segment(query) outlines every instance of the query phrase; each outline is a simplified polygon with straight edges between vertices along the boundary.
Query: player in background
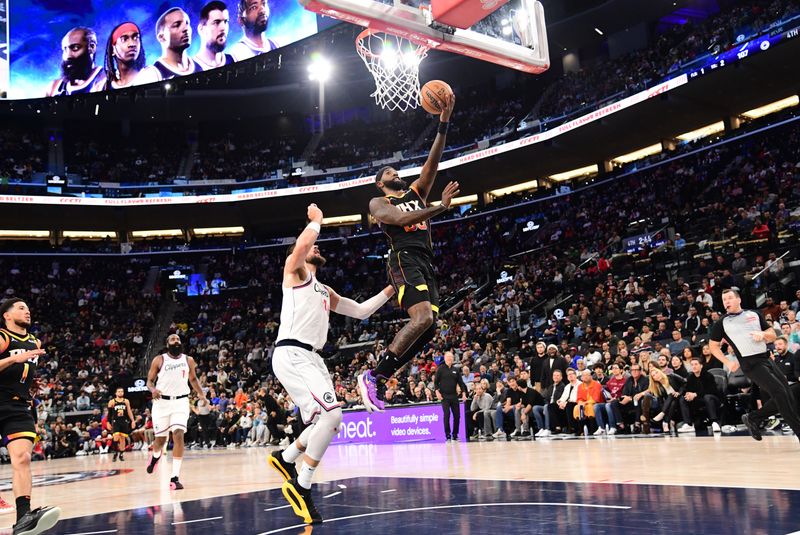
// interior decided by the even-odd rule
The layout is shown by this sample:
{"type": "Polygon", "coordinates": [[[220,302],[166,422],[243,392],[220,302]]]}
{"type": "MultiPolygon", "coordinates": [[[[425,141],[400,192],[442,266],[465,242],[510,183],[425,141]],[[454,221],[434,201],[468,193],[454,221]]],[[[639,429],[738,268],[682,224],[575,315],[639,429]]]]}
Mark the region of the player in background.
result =
{"type": "Polygon", "coordinates": [[[139,74],[146,66],[146,57],[140,29],[134,22],[124,22],[113,29],[106,46],[106,53],[104,63],[104,76],[98,78],[93,91],[100,91],[112,89],[119,89],[136,85],[136,80],[139,74]]]}
{"type": "Polygon", "coordinates": [[[21,298],[8,298],[0,304],[0,314],[4,324],[0,331],[0,434],[5,438],[13,470],[12,485],[15,498],[17,519],[12,531],[13,535],[37,535],[53,527],[58,521],[61,511],[58,507],[41,507],[31,510],[32,477],[31,470],[31,458],[34,442],[37,436],[36,426],[31,409],[31,391],[34,385],[38,357],[45,354],[40,341],[28,331],[31,325],[31,315],[27,304],[21,298]]]}
{"type": "Polygon", "coordinates": [[[188,53],[191,43],[192,32],[189,16],[184,10],[178,7],[172,7],[163,13],[156,22],[156,35],[162,49],[162,55],[150,66],[142,70],[136,81],[137,85],[159,82],[163,80],[168,80],[177,76],[183,76],[203,71],[202,67],[194,62],[188,53]]]}
{"type": "Polygon", "coordinates": [[[278,44],[266,37],[266,31],[269,23],[270,9],[267,0],[238,0],[237,17],[239,23],[243,30],[244,35],[240,41],[231,47],[230,52],[237,62],[271,51],[278,48],[278,44]]]}
{"type": "Polygon", "coordinates": [[[190,411],[189,395],[191,386],[197,394],[199,400],[206,400],[206,396],[196,375],[196,365],[193,358],[184,354],[180,337],[176,334],[170,334],[167,339],[167,352],[156,356],[151,364],[148,374],[147,385],[153,395],[152,419],[156,438],[152,446],[152,455],[146,469],[147,473],[152,473],[161,458],[164,446],[171,431],[173,438],[173,449],[172,474],[170,485],[171,490],[179,490],[184,488],[179,479],[184,449],[184,434],[186,430],[190,411]]]}
{"type": "Polygon", "coordinates": [[[197,29],[201,39],[201,47],[194,59],[204,70],[209,70],[236,62],[232,55],[224,53],[227,42],[229,31],[229,13],[225,3],[218,0],[212,0],[201,9],[200,18],[197,29]]]}
{"type": "Polygon", "coordinates": [[[449,121],[455,105],[455,96],[450,92],[445,108],[440,115],[437,135],[418,179],[408,186],[395,169],[387,166],[379,170],[376,176],[376,186],[385,196],[373,198],[369,205],[370,214],[379,222],[388,239],[391,249],[388,260],[388,270],[391,283],[396,289],[400,306],[408,312],[410,320],[397,334],[381,357],[374,370],[367,370],[358,377],[358,384],[362,399],[369,412],[384,410],[386,382],[418,353],[435,335],[439,303],[438,284],[435,277],[429,219],[449,210],[451,201],[459,192],[458,182],[450,182],[444,189],[440,206],[428,206],[427,202],[445,145],[449,121]]]}
{"type": "Polygon", "coordinates": [[[95,83],[102,72],[102,68],[95,65],[95,57],[97,50],[97,35],[93,29],[85,27],[77,27],[72,29],[63,37],[61,45],[62,52],[61,77],[53,81],[46,92],[46,96],[60,96],[85,93],[91,92],[95,83]]]}
{"type": "Polygon", "coordinates": [[[285,263],[282,286],[283,297],[279,329],[272,361],[274,373],[300,411],[302,419],[308,426],[284,451],[272,451],[267,461],[285,480],[281,490],[295,512],[306,524],[316,524],[323,521],[312,500],[311,491],[313,475],[334,436],[338,433],[342,418],[341,403],[337,401],[331,376],[323,360],[318,353],[327,341],[330,311],[361,320],[366,319],[383,306],[395,293],[390,285],[361,304],[343,297],[317,279],[317,271],[326,263],[315,243],[320,232],[323,214],[314,203],[307,207],[308,224],[289,251],[285,263]],[[303,459],[299,472],[294,464],[302,455],[303,459]]]}
{"type": "Polygon", "coordinates": [[[130,403],[124,396],[124,389],[120,387],[116,389],[115,397],[110,400],[108,404],[109,417],[112,421],[112,432],[114,441],[118,444],[113,457],[113,461],[124,461],[124,454],[134,418],[130,403]]]}

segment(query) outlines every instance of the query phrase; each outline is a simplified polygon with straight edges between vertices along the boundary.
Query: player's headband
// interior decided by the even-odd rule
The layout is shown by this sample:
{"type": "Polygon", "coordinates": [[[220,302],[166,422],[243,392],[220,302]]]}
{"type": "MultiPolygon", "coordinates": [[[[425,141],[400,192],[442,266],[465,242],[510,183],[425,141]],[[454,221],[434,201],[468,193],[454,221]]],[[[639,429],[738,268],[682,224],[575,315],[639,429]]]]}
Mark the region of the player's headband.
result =
{"type": "Polygon", "coordinates": [[[113,32],[112,37],[112,42],[116,43],[120,36],[126,33],[133,32],[141,34],[139,27],[135,24],[131,22],[127,22],[122,24],[113,32]]]}

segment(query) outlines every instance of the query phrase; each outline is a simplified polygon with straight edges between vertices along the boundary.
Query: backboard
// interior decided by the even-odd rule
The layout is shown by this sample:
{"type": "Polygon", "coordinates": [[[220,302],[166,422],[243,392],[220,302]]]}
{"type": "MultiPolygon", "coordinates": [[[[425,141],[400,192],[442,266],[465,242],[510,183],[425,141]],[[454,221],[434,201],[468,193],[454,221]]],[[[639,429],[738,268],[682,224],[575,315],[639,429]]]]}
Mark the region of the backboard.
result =
{"type": "Polygon", "coordinates": [[[502,0],[401,0],[319,0],[298,0],[307,10],[365,27],[375,31],[396,35],[423,47],[460,54],[532,74],[538,74],[548,69],[550,65],[544,11],[540,2],[535,0],[512,0],[507,3],[502,0]],[[473,19],[483,16],[480,9],[489,15],[465,29],[441,23],[441,19],[458,20],[457,8],[471,9],[473,19]],[[441,17],[439,21],[435,20],[433,13],[441,17]]]}

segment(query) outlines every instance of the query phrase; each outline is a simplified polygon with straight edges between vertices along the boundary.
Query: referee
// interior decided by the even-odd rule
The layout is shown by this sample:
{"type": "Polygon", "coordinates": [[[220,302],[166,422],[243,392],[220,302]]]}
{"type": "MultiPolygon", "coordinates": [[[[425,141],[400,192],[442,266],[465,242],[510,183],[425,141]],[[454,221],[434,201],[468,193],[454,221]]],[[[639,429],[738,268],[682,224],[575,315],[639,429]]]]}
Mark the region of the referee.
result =
{"type": "Polygon", "coordinates": [[[434,385],[437,397],[441,402],[444,413],[444,428],[447,440],[452,440],[457,441],[460,422],[459,394],[465,401],[467,388],[463,380],[459,369],[453,365],[454,359],[454,354],[449,351],[444,353],[444,363],[437,368],[434,378],[434,385]],[[453,415],[453,430],[451,435],[450,420],[450,415],[451,411],[453,415]]]}
{"type": "Polygon", "coordinates": [[[739,292],[734,289],[725,289],[722,294],[722,301],[727,313],[712,327],[709,346],[712,354],[734,372],[741,366],[743,373],[763,390],[770,395],[770,399],[759,409],[744,415],[741,419],[755,440],[762,440],[759,423],[779,412],[800,440],[800,419],[785,375],[770,358],[766,344],[774,342],[776,338],[776,333],[760,314],[754,311],[742,309],[739,292]],[[719,346],[723,337],[734,350],[738,362],[727,361],[719,346]]]}

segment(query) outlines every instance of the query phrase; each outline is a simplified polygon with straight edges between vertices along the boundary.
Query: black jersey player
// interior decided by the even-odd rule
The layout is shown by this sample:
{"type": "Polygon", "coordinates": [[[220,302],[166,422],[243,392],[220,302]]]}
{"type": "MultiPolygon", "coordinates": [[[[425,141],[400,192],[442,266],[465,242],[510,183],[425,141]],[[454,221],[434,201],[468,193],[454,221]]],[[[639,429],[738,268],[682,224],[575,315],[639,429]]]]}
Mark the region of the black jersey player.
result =
{"type": "Polygon", "coordinates": [[[117,449],[114,454],[113,461],[119,460],[124,462],[124,453],[127,445],[127,441],[131,432],[131,427],[134,419],[130,403],[124,396],[124,389],[120,387],[116,389],[114,398],[109,401],[108,406],[109,413],[108,418],[112,426],[113,439],[117,445],[117,449]]]}
{"type": "Polygon", "coordinates": [[[456,98],[450,93],[447,105],[441,114],[436,138],[418,179],[409,186],[401,179],[398,172],[390,167],[381,168],[376,175],[376,186],[384,193],[384,197],[373,198],[369,205],[370,213],[380,224],[389,241],[391,249],[388,261],[389,278],[396,290],[400,306],[408,312],[410,320],[397,334],[374,369],[362,373],[358,379],[362,400],[369,411],[382,411],[384,407],[383,393],[386,381],[407,363],[434,336],[436,327],[435,320],[439,306],[438,286],[435,278],[429,219],[448,210],[453,197],[459,193],[459,184],[451,181],[444,189],[440,206],[427,206],[427,198],[431,191],[445,145],[446,133],[456,98]]]}
{"type": "Polygon", "coordinates": [[[35,423],[31,411],[31,394],[38,357],[44,354],[39,340],[28,331],[31,324],[30,310],[25,302],[18,298],[10,298],[0,303],[0,314],[3,320],[3,326],[0,330],[0,432],[6,440],[13,471],[12,485],[16,501],[17,521],[13,528],[13,535],[38,535],[56,524],[61,512],[58,507],[41,507],[31,510],[30,506],[32,489],[31,456],[34,442],[37,435],[35,423]]]}

